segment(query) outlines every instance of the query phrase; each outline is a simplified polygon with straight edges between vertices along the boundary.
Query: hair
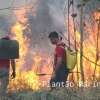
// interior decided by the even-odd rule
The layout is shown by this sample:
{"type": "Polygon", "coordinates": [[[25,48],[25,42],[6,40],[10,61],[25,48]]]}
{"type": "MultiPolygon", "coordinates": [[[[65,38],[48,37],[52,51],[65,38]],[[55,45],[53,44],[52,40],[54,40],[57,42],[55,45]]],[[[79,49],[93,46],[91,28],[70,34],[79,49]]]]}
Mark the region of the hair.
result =
{"type": "Polygon", "coordinates": [[[55,31],[54,32],[50,32],[49,36],[47,37],[50,38],[59,38],[59,34],[55,31]]]}

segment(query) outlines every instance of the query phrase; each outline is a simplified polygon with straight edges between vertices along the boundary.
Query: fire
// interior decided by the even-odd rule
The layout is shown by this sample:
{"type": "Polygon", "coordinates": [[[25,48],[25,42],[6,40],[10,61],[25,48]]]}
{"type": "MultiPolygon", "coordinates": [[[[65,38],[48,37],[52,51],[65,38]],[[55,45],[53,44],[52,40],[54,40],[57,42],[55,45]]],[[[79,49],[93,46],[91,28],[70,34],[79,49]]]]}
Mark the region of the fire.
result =
{"type": "MultiPolygon", "coordinates": [[[[24,28],[23,25],[17,22],[12,28],[12,32],[14,33],[16,40],[18,40],[19,44],[20,51],[19,49],[20,53],[20,57],[17,61],[16,59],[16,71],[17,75],[15,80],[11,80],[9,88],[12,90],[16,88],[13,87],[17,85],[17,90],[23,88],[25,88],[25,83],[26,85],[26,86],[31,87],[33,89],[39,89],[39,86],[37,84],[39,81],[38,77],[33,70],[31,71],[29,71],[25,72],[27,71],[22,71],[21,69],[23,66],[25,62],[25,57],[29,49],[28,46],[29,45],[27,39],[23,37],[23,32],[24,28]]],[[[38,64],[37,65],[38,67],[38,64]]]]}
{"type": "MultiPolygon", "coordinates": [[[[51,75],[47,76],[41,78],[39,75],[43,74],[52,74],[52,58],[49,56],[36,51],[30,50],[30,42],[29,44],[30,39],[25,36],[24,35],[24,30],[27,28],[28,24],[27,12],[30,11],[23,8],[14,12],[16,16],[17,20],[15,24],[14,26],[13,24],[11,31],[14,35],[15,39],[18,40],[20,48],[20,58],[16,60],[16,72],[17,74],[16,79],[10,81],[9,85],[9,89],[10,91],[13,90],[27,89],[31,89],[35,90],[40,89],[41,85],[41,81],[50,80],[50,76],[51,75]],[[26,61],[25,57],[26,57],[29,51],[32,57],[32,64],[31,66],[27,64],[26,68],[27,67],[30,67],[31,69],[32,70],[25,71],[23,67],[24,67],[26,61]]],[[[95,33],[92,31],[91,32],[91,28],[88,26],[89,29],[86,31],[90,32],[90,34],[88,38],[84,40],[83,47],[84,45],[83,53],[84,51],[84,56],[85,56],[92,61],[95,62],[96,56],[95,57],[96,52],[94,40],[94,33],[96,38],[96,36],[97,30],[95,24],[94,31],[95,30],[96,30],[95,33]]],[[[92,80],[93,76],[94,69],[95,65],[94,63],[90,63],[89,61],[84,58],[83,59],[83,64],[84,68],[85,80],[92,80]]],[[[73,40],[72,43],[74,46],[75,35],[76,33],[76,40],[77,45],[76,45],[79,51],[80,51],[80,34],[77,30],[74,35],[73,25],[72,21],[70,26],[71,34],[71,40],[73,40]]],[[[76,72],[73,74],[73,78],[76,82],[80,80],[80,73],[76,73],[78,68],[78,72],[80,72],[80,54],[78,51],[77,58],[77,64],[73,72],[76,72]]],[[[99,78],[100,70],[99,66],[97,64],[96,74],[95,78],[99,78]]],[[[100,58],[98,61],[98,64],[100,64],[100,58]]],[[[69,80],[71,76],[69,74],[69,80]]],[[[100,41],[100,36],[99,39],[100,41]]],[[[100,49],[99,50],[100,52],[100,49]]]]}
{"type": "MultiPolygon", "coordinates": [[[[24,34],[24,30],[28,28],[27,25],[28,27],[28,20],[26,16],[25,18],[26,14],[26,10],[24,9],[16,11],[15,10],[16,19],[17,17],[17,22],[12,26],[11,30],[12,34],[13,32],[14,38],[15,39],[19,42],[19,46],[20,58],[16,60],[16,78],[12,80],[12,79],[10,80],[9,87],[9,91],[17,90],[28,89],[36,90],[41,89],[39,88],[43,86],[42,85],[41,81],[49,80],[51,78],[47,76],[39,77],[40,75],[38,74],[51,74],[52,70],[51,68],[52,64],[51,62],[51,58],[45,55],[46,54],[42,55],[42,53],[37,52],[30,49],[30,42],[29,44],[30,39],[26,36],[24,34]],[[29,64],[29,65],[25,62],[27,62],[26,60],[30,58],[27,58],[27,54],[30,54],[31,58],[32,57],[31,61],[32,65],[29,64]],[[29,70],[25,70],[25,68],[27,69],[28,68],[32,68],[29,70]],[[25,65],[26,64],[28,65],[25,65]]],[[[28,62],[30,62],[29,60],[28,62]]]]}
{"type": "MultiPolygon", "coordinates": [[[[26,56],[29,51],[29,39],[26,39],[28,38],[24,36],[24,31],[27,27],[27,23],[26,10],[22,8],[23,9],[21,9],[17,11],[15,11],[15,14],[17,18],[17,21],[13,27],[12,25],[11,31],[13,34],[15,39],[19,42],[19,46],[20,58],[16,60],[16,79],[10,81],[9,85],[9,89],[10,91],[13,90],[20,90],[26,88],[26,89],[29,88],[34,90],[35,88],[35,90],[39,89],[39,85],[38,84],[39,82],[39,78],[36,74],[34,70],[24,71],[23,68],[26,61],[25,62],[25,58],[26,56]]],[[[29,66],[32,67],[37,66],[38,66],[38,62],[37,64],[38,59],[37,57],[33,58],[35,59],[36,65],[29,66]]],[[[28,68],[29,65],[27,65],[28,68]]]]}
{"type": "MultiPolygon", "coordinates": [[[[97,48],[97,36],[98,38],[98,45],[100,42],[100,32],[98,37],[97,33],[98,35],[98,24],[94,18],[94,22],[93,29],[91,28],[92,27],[87,24],[88,27],[90,31],[89,33],[89,37],[84,41],[84,55],[89,59],[95,63],[89,63],[91,62],[87,61],[87,67],[85,71],[87,74],[86,73],[87,76],[90,75],[88,78],[90,77],[94,77],[93,74],[94,74],[95,66],[96,66],[95,77],[97,79],[99,79],[100,75],[100,66],[97,66],[100,65],[100,57],[99,59],[100,46],[98,46],[98,52],[96,48],[97,48]],[[95,65],[96,59],[96,52],[98,56],[97,63],[98,65],[95,65]],[[88,68],[88,71],[87,69],[88,68]]],[[[100,13],[99,13],[94,16],[96,17],[100,17],[100,13]]],[[[86,66],[85,63],[84,66],[85,66],[86,66]]]]}
{"type": "MultiPolygon", "coordinates": [[[[100,58],[99,53],[98,53],[98,57],[99,57],[97,62],[96,69],[96,71],[95,69],[96,53],[97,37],[98,29],[98,25],[95,20],[93,26],[92,28],[91,25],[86,22],[85,21],[86,25],[85,27],[84,25],[84,32],[87,32],[88,33],[88,37],[84,39],[83,44],[83,54],[86,58],[83,57],[83,61],[84,73],[85,80],[91,82],[89,81],[93,81],[93,78],[94,76],[96,80],[99,80],[100,78],[100,65],[99,67],[100,63],[100,58]],[[95,71],[95,76],[94,75],[94,69],[95,71]]],[[[77,72],[77,68],[78,68],[78,72],[80,72],[80,51],[79,53],[80,49],[80,33],[76,30],[75,34],[73,28],[74,26],[73,27],[73,22],[74,21],[70,20],[69,30],[72,30],[70,31],[71,35],[71,40],[75,40],[75,36],[76,34],[76,45],[78,50],[77,59],[77,64],[74,70],[72,71],[76,73],[73,73],[73,76],[71,75],[70,74],[69,79],[71,78],[72,81],[72,77],[76,82],[79,81],[80,80],[80,73],[78,73],[77,72]],[[79,79],[79,80],[76,79],[78,78],[79,79]],[[77,74],[78,74],[78,77],[77,76],[77,74]]],[[[98,14],[94,12],[92,15],[93,17],[95,14],[95,19],[96,19],[97,19],[99,15],[100,18],[100,13],[98,14]]],[[[98,38],[99,42],[100,44],[100,33],[98,38]]],[[[71,41],[71,44],[75,45],[74,41],[71,41]]],[[[98,52],[99,52],[100,52],[100,45],[98,48],[98,52]]]]}

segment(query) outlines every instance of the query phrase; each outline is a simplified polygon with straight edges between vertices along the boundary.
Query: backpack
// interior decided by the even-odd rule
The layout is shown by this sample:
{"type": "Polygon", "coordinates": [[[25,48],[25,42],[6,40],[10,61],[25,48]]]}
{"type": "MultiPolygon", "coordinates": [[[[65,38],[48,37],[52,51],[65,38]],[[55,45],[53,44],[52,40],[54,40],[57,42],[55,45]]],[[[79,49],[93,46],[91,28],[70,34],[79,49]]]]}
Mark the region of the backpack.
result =
{"type": "Polygon", "coordinates": [[[67,50],[66,48],[66,64],[67,68],[71,71],[74,69],[77,62],[77,53],[68,48],[67,50]]]}
{"type": "Polygon", "coordinates": [[[14,40],[10,40],[0,39],[0,59],[15,59],[19,58],[19,45],[18,41],[14,40]]]}
{"type": "Polygon", "coordinates": [[[64,48],[63,46],[59,46],[61,47],[65,49],[66,53],[66,64],[67,70],[68,68],[70,72],[71,71],[74,69],[77,62],[77,52],[75,52],[69,48],[65,45],[64,48]]]}

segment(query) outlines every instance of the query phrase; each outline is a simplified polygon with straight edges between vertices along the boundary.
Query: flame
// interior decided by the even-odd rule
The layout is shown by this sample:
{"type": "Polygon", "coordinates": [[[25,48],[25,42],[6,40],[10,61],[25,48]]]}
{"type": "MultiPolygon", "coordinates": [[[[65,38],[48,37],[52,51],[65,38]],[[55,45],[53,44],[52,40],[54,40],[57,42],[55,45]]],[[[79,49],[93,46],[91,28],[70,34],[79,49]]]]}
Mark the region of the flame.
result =
{"type": "MultiPolygon", "coordinates": [[[[39,89],[39,86],[36,84],[39,82],[39,78],[38,77],[33,70],[31,71],[26,71],[28,72],[24,71],[21,71],[21,69],[23,66],[25,62],[25,57],[26,55],[29,51],[28,45],[29,47],[28,40],[25,38],[24,38],[23,34],[24,26],[21,24],[17,22],[12,28],[12,32],[14,33],[16,39],[19,43],[20,58],[16,61],[16,70],[17,76],[15,80],[11,80],[11,82],[9,88],[11,88],[12,91],[14,88],[14,86],[18,85],[17,86],[17,90],[21,88],[25,88],[25,83],[26,85],[26,86],[31,87],[33,89],[39,89]],[[21,85],[21,83],[22,83],[24,85],[21,85]],[[21,82],[25,82],[23,83],[21,82]]],[[[36,58],[37,60],[39,59],[37,58],[36,58]]],[[[38,67],[38,64],[37,65],[38,67]]]]}
{"type": "MultiPolygon", "coordinates": [[[[16,72],[17,74],[16,79],[10,81],[9,85],[9,89],[10,91],[13,90],[27,89],[31,89],[35,90],[40,89],[41,85],[41,81],[50,80],[50,75],[49,77],[47,76],[41,78],[38,74],[52,74],[52,70],[53,70],[51,66],[52,66],[52,57],[41,53],[41,52],[30,50],[29,46],[30,46],[29,40],[28,38],[24,36],[24,30],[27,28],[28,24],[27,12],[30,11],[23,8],[14,12],[16,16],[17,20],[15,24],[14,26],[13,24],[11,31],[14,35],[15,39],[19,42],[20,50],[20,58],[16,60],[16,72]],[[27,65],[27,67],[31,66],[31,70],[27,71],[20,70],[23,68],[26,61],[25,58],[29,51],[30,51],[32,58],[32,65],[27,65]]],[[[97,25],[95,23],[93,31],[91,28],[87,23],[88,29],[87,31],[91,34],[87,39],[85,39],[83,44],[84,50],[83,48],[84,56],[85,56],[92,61],[95,62],[96,56],[96,49],[94,41],[96,40],[95,36],[96,38],[97,28],[96,30],[97,25]]],[[[85,80],[92,80],[93,76],[93,75],[95,64],[91,63],[87,60],[84,57],[83,60],[83,64],[84,68],[85,80]]],[[[74,41],[71,41],[74,46],[75,44],[74,42],[75,38],[75,33],[77,42],[76,40],[78,50],[80,51],[80,34],[77,30],[74,34],[73,26],[73,22],[70,22],[71,37],[72,38],[70,39],[74,41]]],[[[77,56],[77,64],[74,69],[73,72],[77,72],[77,68],[80,73],[80,54],[78,51],[77,56]]],[[[79,81],[81,76],[79,72],[77,78],[77,73],[73,73],[73,80],[77,82],[79,81]]],[[[98,65],[97,64],[96,74],[96,78],[99,78],[100,76],[100,69],[98,65]]],[[[69,81],[72,76],[70,74],[69,76],[69,81]]],[[[100,64],[100,58],[98,61],[98,64],[100,64]]],[[[99,39],[100,41],[100,36],[99,39]]],[[[100,47],[99,50],[100,52],[100,47]]]]}
{"type": "Polygon", "coordinates": [[[41,89],[39,88],[43,86],[42,85],[41,81],[50,80],[50,77],[46,76],[45,76],[41,78],[38,74],[51,74],[52,71],[51,66],[52,66],[51,59],[50,57],[44,55],[44,54],[42,55],[41,53],[34,51],[30,49],[30,43],[29,41],[31,40],[24,35],[24,30],[28,28],[28,31],[29,29],[31,33],[31,31],[28,26],[28,17],[27,19],[26,15],[28,11],[25,11],[27,10],[23,8],[19,10],[14,12],[16,16],[17,20],[15,24],[15,25],[12,26],[11,31],[13,33],[14,39],[15,39],[19,42],[19,46],[20,58],[16,60],[16,74],[17,74],[15,79],[10,81],[9,86],[9,91],[13,91],[17,90],[28,89],[36,90],[41,89]],[[24,64],[26,64],[26,60],[30,58],[26,58],[27,56],[27,54],[31,54],[32,60],[32,64],[31,66],[27,64],[27,66],[24,64]],[[26,69],[30,67],[32,69],[30,70],[25,70],[25,67],[27,67],[26,69]]]}
{"type": "MultiPolygon", "coordinates": [[[[27,20],[28,20],[26,16],[26,10],[22,8],[23,9],[21,9],[17,11],[15,11],[15,14],[17,18],[17,23],[16,21],[15,25],[12,26],[11,31],[14,35],[14,38],[19,42],[19,46],[20,58],[16,60],[16,79],[10,81],[9,85],[9,89],[10,91],[13,90],[18,90],[26,88],[27,90],[27,88],[31,88],[31,89],[35,90],[39,89],[39,78],[36,74],[34,70],[26,71],[21,70],[21,69],[24,65],[25,61],[26,63],[25,58],[26,56],[29,51],[29,39],[28,41],[27,37],[24,36],[24,31],[27,27],[27,20]]],[[[31,67],[38,66],[39,62],[38,63],[39,57],[37,59],[37,55],[34,59],[36,60],[34,60],[36,63],[36,65],[32,65],[31,67]]],[[[29,66],[28,64],[27,67],[29,66]]]]}
{"type": "MultiPolygon", "coordinates": [[[[89,81],[93,81],[95,67],[96,55],[96,51],[97,53],[96,48],[97,42],[95,41],[97,41],[98,25],[95,19],[97,19],[100,17],[100,13],[95,12],[91,15],[94,16],[95,20],[94,18],[93,21],[93,27],[91,27],[91,26],[86,20],[85,23],[86,25],[84,27],[84,32],[87,32],[88,36],[88,37],[84,39],[83,44],[83,54],[86,58],[83,57],[84,76],[85,80],[91,82],[89,81]],[[87,60],[88,59],[90,60],[87,60]]],[[[78,73],[78,78],[77,75],[77,69],[78,67],[78,72],[80,72],[80,34],[76,29],[76,31],[74,34],[74,28],[72,19],[70,19],[70,23],[69,28],[71,36],[70,34],[70,36],[71,44],[74,45],[75,45],[75,42],[71,40],[75,40],[75,36],[76,34],[76,45],[78,50],[77,57],[77,64],[74,70],[72,71],[76,73],[73,73],[73,75],[69,75],[69,80],[72,80],[73,77],[73,80],[77,82],[78,81],[80,81],[81,77],[80,73],[78,73]]],[[[99,80],[100,78],[100,66],[97,66],[100,65],[100,56],[97,57],[99,57],[97,63],[98,65],[96,65],[95,78],[97,80],[99,80]]],[[[98,54],[99,56],[100,49],[100,45],[98,48],[98,54]]],[[[99,44],[100,42],[100,33],[99,35],[99,44]]]]}

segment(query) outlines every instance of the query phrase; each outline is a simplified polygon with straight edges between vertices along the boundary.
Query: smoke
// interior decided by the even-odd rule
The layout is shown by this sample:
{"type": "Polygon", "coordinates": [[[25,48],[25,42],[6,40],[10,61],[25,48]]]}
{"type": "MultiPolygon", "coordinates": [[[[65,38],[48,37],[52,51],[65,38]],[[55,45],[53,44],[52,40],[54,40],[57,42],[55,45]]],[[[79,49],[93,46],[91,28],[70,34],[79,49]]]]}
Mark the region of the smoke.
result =
{"type": "MultiPolygon", "coordinates": [[[[65,3],[66,5],[66,0],[37,0],[35,16],[33,16],[32,12],[28,13],[28,17],[29,27],[31,30],[31,34],[30,39],[31,37],[31,44],[30,42],[31,48],[42,51],[43,50],[45,52],[52,51],[52,48],[48,40],[48,35],[51,31],[55,31],[62,32],[62,33],[66,32],[67,27],[65,26],[65,22],[67,19],[67,16],[66,19],[64,18],[64,14],[66,14],[66,17],[67,15],[68,3],[65,10],[65,12],[64,11],[65,3]]],[[[91,21],[91,12],[93,12],[97,7],[98,9],[99,4],[97,0],[93,1],[95,0],[89,0],[91,1],[87,2],[84,8],[84,16],[86,16],[82,18],[88,18],[84,20],[88,21],[86,22],[90,21],[91,21]]],[[[77,13],[77,17],[76,20],[78,22],[74,24],[76,24],[76,28],[79,32],[80,30],[79,24],[80,22],[80,11],[77,7],[77,6],[80,2],[82,0],[76,0],[74,3],[75,13],[77,13]]],[[[89,37],[87,32],[84,32],[84,39],[89,37]]],[[[70,16],[73,13],[71,9],[70,16]]],[[[27,32],[26,30],[26,34],[30,34],[27,32]]],[[[88,23],[92,24],[90,22],[88,23]]]]}
{"type": "Polygon", "coordinates": [[[92,13],[90,12],[93,12],[97,10],[100,6],[100,1],[98,0],[91,0],[88,2],[87,3],[85,7],[85,14],[89,14],[88,15],[92,13]]]}
{"type": "Polygon", "coordinates": [[[64,5],[64,1],[66,0],[56,0],[58,1],[54,0],[49,1],[51,0],[40,0],[42,1],[38,1],[38,3],[36,15],[34,19],[33,16],[30,16],[30,21],[31,25],[35,26],[33,28],[34,30],[33,31],[37,33],[41,33],[48,32],[56,30],[60,28],[62,30],[61,28],[64,28],[62,27],[64,23],[63,11],[64,5]]]}
{"type": "MultiPolygon", "coordinates": [[[[31,11],[27,13],[27,16],[29,25],[28,29],[29,27],[31,31],[30,33],[27,28],[24,32],[24,36],[25,35],[32,41],[30,42],[31,48],[41,48],[45,50],[46,47],[47,51],[51,48],[51,46],[48,40],[48,34],[52,31],[56,31],[64,33],[66,31],[67,27],[65,25],[65,21],[67,20],[67,16],[65,20],[64,16],[66,13],[66,17],[67,15],[68,4],[66,7],[65,12],[64,9],[66,2],[66,0],[27,0],[27,2],[24,0],[23,0],[19,2],[15,0],[14,4],[13,2],[13,7],[18,7],[22,5],[22,4],[25,5],[26,3],[33,6],[33,9],[29,10],[31,11]]],[[[86,5],[84,9],[84,15],[86,16],[87,20],[87,21],[91,21],[91,12],[92,12],[99,7],[100,3],[98,0],[90,0],[86,5]]],[[[8,19],[2,18],[4,17],[0,18],[0,28],[3,28],[3,30],[8,30],[10,24],[8,23],[8,19]]],[[[78,24],[78,25],[76,25],[77,30],[79,31],[79,18],[80,18],[79,13],[80,12],[78,8],[77,9],[77,4],[79,4],[81,0],[75,0],[75,6],[74,6],[76,14],[78,15],[76,19],[78,24]]],[[[15,18],[15,16],[10,17],[13,18],[15,18]]],[[[87,34],[86,32],[85,36],[87,34]]],[[[11,21],[13,20],[12,18],[11,21]]],[[[70,13],[72,13],[71,11],[70,13]]]]}
{"type": "MultiPolygon", "coordinates": [[[[67,13],[68,5],[66,8],[64,13],[64,11],[65,4],[67,0],[31,0],[34,2],[29,1],[28,4],[33,6],[33,9],[32,9],[27,13],[28,23],[29,26],[28,27],[29,29],[24,30],[24,35],[28,38],[30,39],[30,47],[29,45],[30,51],[34,50],[33,51],[41,52],[42,54],[47,53],[52,53],[53,50],[48,39],[48,34],[52,31],[56,31],[64,33],[66,31],[65,22],[64,14],[66,14],[67,17],[67,13]],[[30,29],[31,31],[28,30],[30,29]]],[[[90,14],[96,9],[100,6],[100,2],[96,0],[90,0],[86,5],[84,11],[84,15],[87,16],[88,19],[85,20],[87,21],[91,21],[89,20],[88,20],[91,16],[90,14]]],[[[9,25],[8,19],[4,18],[5,17],[0,17],[0,29],[7,30],[8,30],[11,25],[10,23],[9,25]]],[[[80,0],[74,0],[75,2],[75,4],[74,9],[75,7],[75,12],[77,12],[77,16],[78,15],[76,19],[79,24],[79,19],[80,18],[79,13],[80,12],[78,8],[77,10],[77,4],[81,3],[80,2],[80,0]]],[[[25,59],[26,63],[32,60],[32,58],[28,56],[31,56],[31,53],[28,53],[25,59]],[[26,61],[26,58],[31,58],[27,60],[29,61],[26,61]]],[[[19,5],[22,4],[22,3],[15,0],[16,1],[13,6],[19,5]]],[[[76,25],[76,29],[79,30],[79,25],[80,24],[76,25]]],[[[85,39],[87,34],[89,33],[84,33],[85,39]]],[[[12,18],[16,17],[14,16],[10,17],[12,18]]],[[[24,5],[26,3],[24,2],[23,2],[24,5]]],[[[11,21],[13,20],[11,19],[10,19],[11,21]]],[[[29,65],[31,65],[30,63],[29,65]]]]}
{"type": "MultiPolygon", "coordinates": [[[[43,60],[45,60],[45,62],[47,61],[47,57],[44,55],[46,55],[49,57],[53,56],[53,52],[54,50],[50,43],[49,38],[48,40],[48,35],[51,31],[55,31],[62,32],[62,34],[66,32],[67,27],[65,25],[65,21],[67,21],[67,17],[68,3],[65,10],[65,4],[67,0],[32,0],[35,1],[28,4],[30,7],[30,5],[34,7],[28,11],[26,15],[24,16],[22,12],[23,17],[21,18],[27,17],[28,21],[27,21],[26,25],[28,25],[26,29],[23,31],[23,35],[30,41],[26,41],[29,42],[28,49],[27,55],[26,53],[24,57],[24,62],[22,66],[20,67],[20,71],[26,71],[30,70],[34,67],[36,67],[32,65],[35,65],[35,59],[34,61],[35,55],[32,53],[36,53],[38,54],[43,58],[41,59],[44,59],[40,62],[43,67],[42,68],[45,66],[47,67],[46,64],[43,64],[43,60]],[[66,18],[64,18],[64,16],[66,13],[66,18]]],[[[88,23],[91,24],[91,13],[96,10],[99,6],[99,4],[97,0],[91,0],[91,3],[90,1],[85,5],[84,10],[84,16],[85,16],[83,20],[84,20],[88,23]]],[[[9,29],[11,25],[9,22],[9,21],[13,21],[12,17],[13,18],[14,18],[15,23],[16,21],[15,17],[13,14],[11,18],[9,18],[9,19],[3,16],[0,17],[0,29],[4,30],[6,31],[2,33],[6,33],[9,29]]],[[[76,14],[77,12],[77,19],[76,17],[77,24],[76,22],[74,23],[79,25],[76,25],[76,28],[79,32],[80,15],[80,11],[77,7],[77,3],[78,5],[80,2],[80,0],[74,0],[75,6],[74,4],[75,12],[76,14]]],[[[89,38],[89,33],[84,31],[84,40],[89,38]]],[[[70,15],[73,13],[71,9],[70,15]]],[[[72,23],[72,20],[71,21],[72,23]]]]}
{"type": "MultiPolygon", "coordinates": [[[[27,13],[28,22],[29,26],[28,27],[31,31],[30,33],[28,29],[27,28],[24,32],[24,35],[31,40],[30,41],[29,51],[32,51],[38,53],[43,57],[42,55],[46,55],[46,54],[51,56],[51,52],[53,55],[53,49],[48,38],[48,34],[52,31],[60,31],[64,30],[64,21],[63,8],[64,2],[65,0],[62,0],[63,1],[62,3],[61,0],[59,0],[57,0],[57,2],[52,0],[52,2],[49,0],[39,0],[39,2],[38,0],[34,9],[27,13]],[[35,15],[33,11],[34,11],[35,8],[35,15]]],[[[30,54],[33,52],[28,52],[25,58],[25,62],[22,69],[23,71],[23,69],[30,70],[33,63],[34,63],[33,58],[33,54],[30,54]],[[28,64],[29,66],[29,67],[27,66],[28,64]]],[[[45,59],[47,58],[42,58],[45,59]]]]}
{"type": "Polygon", "coordinates": [[[10,28],[10,24],[7,17],[3,16],[0,16],[0,37],[2,37],[6,35],[7,34],[8,34],[10,28]]]}
{"type": "Polygon", "coordinates": [[[52,49],[48,39],[48,34],[52,31],[65,31],[64,20],[64,14],[63,12],[64,8],[65,0],[38,0],[36,5],[37,5],[35,9],[36,9],[35,16],[33,16],[32,12],[28,13],[28,19],[29,27],[31,30],[31,41],[30,45],[31,43],[31,48],[34,47],[32,48],[37,48],[44,52],[47,52],[51,50],[49,49],[52,49]]]}
{"type": "Polygon", "coordinates": [[[64,9],[66,0],[50,0],[52,1],[48,3],[50,4],[48,5],[50,10],[50,14],[52,18],[53,22],[54,27],[55,25],[55,30],[64,32],[65,28],[64,23],[65,23],[64,14],[64,9]]]}

